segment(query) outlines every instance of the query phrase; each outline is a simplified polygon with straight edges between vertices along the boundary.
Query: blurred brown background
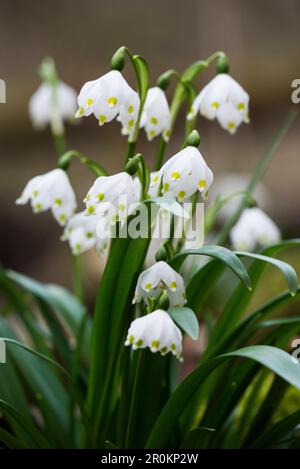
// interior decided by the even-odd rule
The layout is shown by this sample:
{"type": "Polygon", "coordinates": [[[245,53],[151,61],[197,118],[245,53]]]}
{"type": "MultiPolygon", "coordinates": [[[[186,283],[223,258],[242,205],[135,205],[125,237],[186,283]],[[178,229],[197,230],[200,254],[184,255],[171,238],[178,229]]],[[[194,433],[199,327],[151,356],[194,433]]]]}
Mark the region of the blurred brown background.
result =
{"type": "MultiPolygon", "coordinates": [[[[1,196],[0,200],[1,224],[0,259],[5,266],[24,272],[41,280],[69,285],[70,279],[68,246],[58,240],[61,232],[49,213],[34,217],[29,207],[15,207],[14,202],[29,178],[53,168],[57,161],[49,130],[36,133],[31,126],[27,111],[28,100],[40,83],[36,70],[44,56],[50,55],[55,58],[61,78],[79,91],[84,82],[96,78],[108,70],[111,55],[121,45],[126,45],[133,51],[142,54],[150,65],[152,84],[160,73],[169,68],[175,68],[181,71],[193,61],[206,57],[216,50],[224,50],[230,58],[231,72],[251,96],[250,125],[243,125],[234,137],[219,128],[218,124],[200,119],[198,128],[202,136],[201,151],[216,175],[233,171],[249,172],[291,105],[291,81],[300,76],[300,2],[296,0],[253,0],[249,2],[238,0],[163,0],[110,0],[2,0],[0,20],[0,77],[7,83],[7,104],[0,104],[0,143],[1,165],[0,178],[1,196]]],[[[271,195],[271,214],[281,226],[284,236],[300,236],[299,159],[299,121],[297,121],[281,146],[265,178],[265,184],[271,195]]],[[[91,117],[77,125],[67,127],[68,148],[75,148],[101,163],[110,171],[116,171],[122,163],[126,143],[116,122],[99,129],[96,120],[91,117]]],[[[76,162],[72,167],[71,177],[80,202],[94,178],[76,162]]],[[[87,287],[94,288],[100,263],[93,253],[84,256],[88,271],[86,278],[87,287]]],[[[181,142],[183,114],[168,149],[168,156],[177,151],[181,142]]],[[[149,162],[153,161],[157,142],[148,145],[143,135],[139,147],[145,154],[149,162]]],[[[214,75],[212,68],[198,80],[199,89],[214,75]]],[[[127,66],[124,73],[134,87],[133,71],[127,66]]]]}

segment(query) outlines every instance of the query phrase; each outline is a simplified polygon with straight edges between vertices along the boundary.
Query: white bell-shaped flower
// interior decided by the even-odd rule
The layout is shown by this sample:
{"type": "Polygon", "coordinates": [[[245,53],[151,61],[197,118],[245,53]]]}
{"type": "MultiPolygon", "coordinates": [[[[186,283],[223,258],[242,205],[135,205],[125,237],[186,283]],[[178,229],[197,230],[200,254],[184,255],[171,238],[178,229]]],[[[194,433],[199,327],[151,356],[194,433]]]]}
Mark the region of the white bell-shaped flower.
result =
{"type": "Polygon", "coordinates": [[[164,139],[168,141],[169,137],[170,127],[170,111],[168,103],[164,92],[161,88],[157,87],[149,88],[146,98],[141,118],[140,127],[144,127],[148,138],[150,140],[162,133],[164,139]]]}
{"type": "Polygon", "coordinates": [[[20,197],[15,201],[19,205],[24,205],[30,200],[33,211],[37,213],[51,209],[54,217],[60,225],[65,225],[68,220],[74,213],[76,209],[76,198],[66,172],[61,169],[55,169],[42,175],[37,176],[30,180],[25,187],[20,197]]]}
{"type": "Polygon", "coordinates": [[[117,118],[120,122],[122,126],[121,134],[129,137],[129,141],[133,139],[135,133],[137,120],[138,119],[140,104],[140,100],[138,95],[135,91],[130,88],[130,89],[126,95],[125,103],[120,106],[118,118],[117,118]]]}
{"type": "Polygon", "coordinates": [[[171,306],[183,306],[186,302],[186,297],[184,283],[182,276],[173,269],[164,261],[161,261],[156,263],[146,270],[141,273],[138,280],[133,301],[133,303],[140,302],[143,298],[145,302],[149,297],[156,298],[164,291],[166,290],[168,294],[169,300],[171,306]]]}
{"type": "Polygon", "coordinates": [[[180,202],[191,196],[199,189],[203,199],[207,198],[209,188],[213,181],[213,174],[198,149],[192,146],[188,146],[172,157],[163,165],[159,172],[159,173],[163,180],[163,187],[162,191],[164,195],[171,197],[177,197],[180,202]]]}
{"type": "Polygon", "coordinates": [[[96,117],[100,126],[111,121],[119,115],[119,119],[122,124],[122,132],[130,136],[134,132],[139,111],[140,101],[136,92],[132,89],[119,71],[113,70],[97,79],[84,84],[78,96],[78,109],[76,113],[76,117],[88,116],[92,114],[96,117]]]}
{"type": "Polygon", "coordinates": [[[73,255],[78,255],[89,250],[95,246],[98,252],[104,250],[108,243],[108,238],[99,238],[97,234],[97,226],[99,222],[99,217],[92,215],[88,216],[85,212],[81,212],[72,216],[69,220],[64,230],[62,238],[63,241],[68,241],[73,255]]]}
{"type": "Polygon", "coordinates": [[[187,117],[189,120],[194,118],[198,112],[208,119],[217,119],[222,127],[227,130],[232,134],[234,133],[242,122],[248,123],[249,119],[248,115],[249,109],[249,95],[231,76],[225,73],[220,73],[204,87],[194,101],[190,112],[187,117]]]}
{"type": "Polygon", "coordinates": [[[62,82],[60,82],[54,87],[47,83],[41,84],[37,91],[31,96],[29,103],[29,114],[33,125],[38,129],[42,129],[49,124],[52,126],[54,133],[59,134],[63,132],[63,126],[62,122],[66,120],[72,120],[77,107],[77,94],[74,89],[62,82]]]}
{"type": "Polygon", "coordinates": [[[130,325],[125,343],[126,346],[132,346],[133,350],[140,348],[144,348],[148,347],[154,353],[159,351],[163,356],[170,352],[182,362],[182,334],[180,330],[173,321],[168,313],[159,309],[145,316],[135,319],[130,325]]]}
{"type": "Polygon", "coordinates": [[[101,176],[97,178],[88,193],[84,201],[86,204],[86,212],[89,214],[95,214],[97,209],[98,214],[106,212],[110,207],[115,209],[115,214],[116,218],[115,221],[124,217],[128,214],[132,206],[137,202],[136,195],[136,189],[132,178],[127,172],[122,172],[111,176],[101,176]]]}
{"type": "Polygon", "coordinates": [[[274,244],[280,241],[281,237],[280,231],[276,224],[272,221],[270,217],[264,213],[261,209],[256,207],[245,209],[237,223],[232,229],[230,235],[231,243],[234,249],[238,249],[252,251],[258,246],[263,247],[274,244]]]}

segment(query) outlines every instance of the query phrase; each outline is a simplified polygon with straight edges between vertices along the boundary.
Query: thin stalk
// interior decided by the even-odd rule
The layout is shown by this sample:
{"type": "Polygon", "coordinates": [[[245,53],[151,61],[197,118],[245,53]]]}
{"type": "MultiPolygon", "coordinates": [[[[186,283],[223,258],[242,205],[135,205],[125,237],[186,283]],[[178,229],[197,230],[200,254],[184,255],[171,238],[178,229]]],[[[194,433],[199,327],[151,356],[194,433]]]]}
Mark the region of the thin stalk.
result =
{"type": "Polygon", "coordinates": [[[53,132],[52,131],[53,140],[55,148],[59,157],[60,157],[65,153],[66,149],[66,145],[65,138],[64,134],[56,134],[53,132]]]}
{"type": "MultiPolygon", "coordinates": [[[[298,111],[293,109],[292,109],[279,127],[271,141],[262,156],[259,160],[255,168],[251,179],[245,191],[245,193],[252,195],[255,188],[264,175],[277,149],[298,115],[298,111]]],[[[247,205],[248,196],[244,194],[240,203],[235,211],[225,224],[215,240],[215,244],[225,244],[231,229],[238,220],[241,214],[247,205]]]]}
{"type": "Polygon", "coordinates": [[[129,415],[127,427],[126,437],[125,444],[125,448],[129,448],[131,443],[131,439],[133,432],[136,413],[137,402],[139,394],[138,392],[142,374],[142,370],[144,362],[145,354],[143,350],[140,350],[137,362],[135,377],[132,391],[132,395],[130,405],[129,415]]]}
{"type": "Polygon", "coordinates": [[[129,160],[129,159],[133,157],[135,152],[136,142],[130,141],[128,141],[127,146],[127,148],[125,158],[125,165],[129,160]]]}
{"type": "Polygon", "coordinates": [[[83,302],[84,298],[84,291],[82,277],[82,263],[80,257],[81,256],[72,255],[72,262],[73,284],[73,289],[74,293],[78,299],[82,302],[83,302]]]}
{"type": "MultiPolygon", "coordinates": [[[[173,131],[177,116],[181,107],[187,96],[187,87],[192,89],[192,82],[200,73],[206,69],[215,61],[225,55],[223,51],[218,51],[210,55],[205,61],[201,60],[194,63],[187,68],[183,73],[179,82],[176,87],[174,95],[170,108],[171,119],[170,130],[170,137],[173,131]]],[[[167,142],[164,142],[163,136],[161,138],[156,157],[155,170],[159,170],[163,162],[165,153],[167,146],[167,142]]],[[[187,132],[191,126],[195,124],[195,120],[194,123],[188,124],[186,131],[187,132]]]]}

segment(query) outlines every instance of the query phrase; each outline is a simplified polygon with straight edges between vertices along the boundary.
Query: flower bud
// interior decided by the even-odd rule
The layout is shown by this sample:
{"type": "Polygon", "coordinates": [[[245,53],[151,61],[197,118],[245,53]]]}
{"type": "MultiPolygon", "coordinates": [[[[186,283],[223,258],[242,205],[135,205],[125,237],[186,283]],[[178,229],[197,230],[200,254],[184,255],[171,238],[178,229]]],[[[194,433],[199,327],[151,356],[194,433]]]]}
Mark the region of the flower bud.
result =
{"type": "Polygon", "coordinates": [[[162,244],[157,251],[155,255],[155,258],[157,262],[162,261],[166,261],[168,258],[168,254],[164,244],[162,244]]]}
{"type": "Polygon", "coordinates": [[[185,147],[186,146],[190,146],[195,147],[197,148],[200,144],[200,136],[197,130],[193,130],[189,135],[187,138],[185,147]]]}
{"type": "Polygon", "coordinates": [[[216,67],[217,74],[224,73],[229,73],[229,64],[228,59],[226,55],[223,55],[218,59],[216,67]]]}
{"type": "Polygon", "coordinates": [[[123,46],[119,48],[112,57],[111,62],[111,69],[120,71],[124,68],[125,62],[125,60],[126,48],[123,46]]]}
{"type": "Polygon", "coordinates": [[[168,70],[159,76],[155,85],[163,90],[166,90],[174,74],[174,70],[170,69],[172,70],[168,70]]]}
{"type": "Polygon", "coordinates": [[[125,172],[126,172],[132,176],[136,174],[138,170],[139,161],[140,161],[141,154],[138,154],[133,157],[129,159],[129,160],[126,164],[125,168],[125,172]]]}

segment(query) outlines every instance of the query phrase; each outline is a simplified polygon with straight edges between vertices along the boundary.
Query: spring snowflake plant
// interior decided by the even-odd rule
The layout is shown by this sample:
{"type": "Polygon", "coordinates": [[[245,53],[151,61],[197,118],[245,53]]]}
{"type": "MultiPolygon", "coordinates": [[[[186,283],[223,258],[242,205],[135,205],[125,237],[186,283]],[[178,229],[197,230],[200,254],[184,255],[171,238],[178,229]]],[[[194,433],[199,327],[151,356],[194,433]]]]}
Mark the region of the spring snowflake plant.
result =
{"type": "Polygon", "coordinates": [[[222,51],[189,66],[182,74],[168,69],[150,88],[148,66],[143,58],[122,47],[113,55],[110,71],[98,78],[87,81],[80,90],[75,108],[73,90],[59,80],[53,61],[45,60],[40,70],[43,83],[30,102],[30,116],[37,127],[50,124],[59,154],[58,166],[41,175],[34,174],[17,200],[18,205],[30,202],[35,213],[50,209],[55,219],[62,227],[62,239],[70,245],[71,254],[75,259],[75,289],[72,293],[57,285],[46,285],[16,272],[5,270],[0,271],[0,284],[5,303],[0,321],[0,333],[7,348],[7,363],[0,366],[1,441],[5,448],[140,448],[298,447],[300,415],[297,405],[286,407],[285,394],[300,387],[300,365],[287,353],[289,341],[300,331],[300,317],[284,315],[270,319],[275,310],[291,303],[299,292],[294,268],[276,257],[280,251],[299,246],[298,239],[281,241],[280,231],[272,220],[256,206],[252,196],[276,147],[296,116],[290,113],[265,155],[259,161],[234,213],[220,227],[216,223],[218,213],[234,195],[209,200],[209,190],[213,183],[213,169],[198,148],[200,141],[196,128],[198,113],[210,120],[214,119],[232,135],[243,122],[248,123],[249,94],[229,74],[228,59],[222,51]],[[96,162],[76,150],[66,149],[64,141],[64,121],[72,115],[79,119],[89,118],[103,126],[115,119],[120,122],[121,132],[128,140],[124,163],[117,174],[109,175],[104,168],[106,161],[96,162]],[[90,249],[109,250],[93,312],[84,305],[79,267],[80,255],[90,249]],[[204,231],[214,243],[190,247],[184,231],[179,238],[173,234],[182,213],[187,223],[193,221],[196,204],[206,203],[204,231]],[[92,173],[94,179],[83,203],[78,203],[67,172],[75,158],[92,173]],[[277,267],[288,287],[253,310],[250,302],[261,282],[270,283],[277,267]],[[158,214],[163,212],[171,215],[162,219],[170,226],[169,235],[156,248],[156,263],[146,267],[145,260],[153,245],[151,238],[158,214]],[[166,152],[178,113],[184,105],[187,112],[185,135],[182,146],[173,157],[166,152]],[[180,369],[188,359],[188,344],[195,340],[200,352],[197,366],[184,379],[180,369]],[[156,154],[149,166],[138,151],[138,139],[142,128],[156,154]],[[143,210],[149,222],[143,236],[128,236],[127,229],[143,210]],[[197,77],[215,64],[217,76],[197,94],[197,77]],[[122,71],[127,58],[133,66],[137,82],[136,90],[129,85],[122,71]],[[221,284],[223,305],[220,311],[211,310],[211,300],[221,284]],[[173,79],[177,81],[173,98],[169,105],[166,92],[173,79]],[[267,264],[273,266],[263,277],[267,264]],[[185,211],[185,202],[190,204],[191,210],[185,211]],[[199,343],[199,326],[203,337],[199,343]]]}

